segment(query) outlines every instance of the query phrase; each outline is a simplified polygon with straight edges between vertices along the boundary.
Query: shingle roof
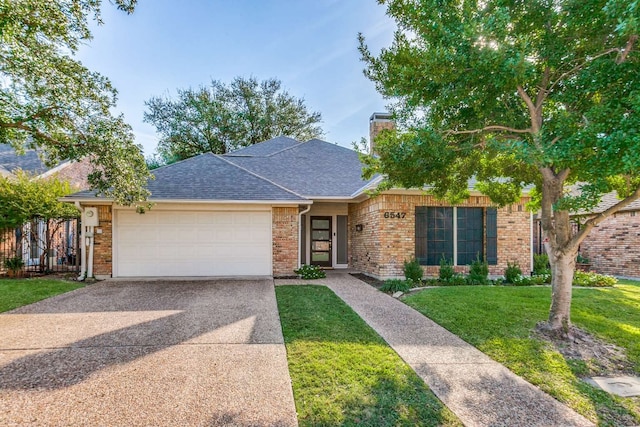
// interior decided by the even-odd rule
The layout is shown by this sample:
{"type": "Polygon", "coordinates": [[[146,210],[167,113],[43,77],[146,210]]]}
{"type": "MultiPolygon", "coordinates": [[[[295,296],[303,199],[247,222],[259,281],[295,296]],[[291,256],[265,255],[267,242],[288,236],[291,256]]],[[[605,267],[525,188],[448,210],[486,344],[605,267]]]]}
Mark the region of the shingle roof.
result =
{"type": "Polygon", "coordinates": [[[271,155],[300,143],[300,141],[284,136],[280,136],[278,137],[242,148],[229,153],[225,156],[235,157],[240,156],[249,156],[254,157],[267,156],[271,155]]]}
{"type": "Polygon", "coordinates": [[[43,173],[49,169],[44,164],[35,150],[27,150],[24,155],[17,154],[13,148],[7,144],[0,144],[0,167],[11,173],[19,169],[35,174],[39,174],[43,173]]]}
{"type": "MultiPolygon", "coordinates": [[[[220,156],[207,153],[190,158],[152,171],[156,179],[149,181],[148,188],[151,193],[150,200],[215,200],[244,201],[305,201],[305,199],[279,186],[253,174],[227,161],[220,156]]],[[[71,199],[78,198],[93,197],[96,193],[90,190],[72,194],[71,199]]]]}
{"type": "Polygon", "coordinates": [[[346,148],[316,139],[292,145],[288,148],[278,151],[269,149],[271,144],[276,145],[273,140],[262,142],[261,153],[272,151],[272,154],[264,156],[243,156],[225,155],[226,159],[286,188],[305,197],[349,197],[373,180],[362,180],[362,165],[356,152],[346,148]]]}
{"type": "MultiPolygon", "coordinates": [[[[594,213],[600,213],[605,211],[616,204],[622,200],[617,197],[617,193],[615,191],[603,195],[601,202],[593,209],[588,212],[584,211],[580,211],[574,214],[577,215],[582,215],[594,213]]],[[[629,205],[622,209],[621,211],[635,211],[640,210],[640,200],[636,200],[629,205]]]]}

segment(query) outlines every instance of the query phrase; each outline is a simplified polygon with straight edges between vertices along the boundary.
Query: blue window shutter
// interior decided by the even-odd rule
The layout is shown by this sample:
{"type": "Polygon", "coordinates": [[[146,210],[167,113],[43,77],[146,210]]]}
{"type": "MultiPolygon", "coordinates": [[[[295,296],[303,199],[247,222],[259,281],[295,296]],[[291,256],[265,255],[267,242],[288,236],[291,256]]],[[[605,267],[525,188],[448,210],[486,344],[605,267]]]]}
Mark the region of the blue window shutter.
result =
{"type": "Polygon", "coordinates": [[[486,240],[487,244],[486,251],[487,263],[491,265],[497,265],[497,208],[486,208],[486,240]]]}

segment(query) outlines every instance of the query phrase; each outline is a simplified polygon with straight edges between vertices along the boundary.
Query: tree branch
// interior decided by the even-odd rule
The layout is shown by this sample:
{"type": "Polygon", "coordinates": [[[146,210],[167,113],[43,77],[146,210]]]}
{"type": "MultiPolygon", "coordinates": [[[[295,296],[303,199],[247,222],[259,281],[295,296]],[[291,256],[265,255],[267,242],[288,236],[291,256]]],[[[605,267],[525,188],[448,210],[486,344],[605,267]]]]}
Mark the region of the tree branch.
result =
{"type": "Polygon", "coordinates": [[[579,232],[574,235],[569,244],[569,247],[574,248],[578,246],[586,237],[591,230],[607,218],[629,205],[640,198],[640,187],[638,187],[632,194],[611,207],[587,220],[579,232]]]}
{"type": "Polygon", "coordinates": [[[628,55],[631,51],[633,48],[633,46],[638,39],[638,35],[636,33],[635,35],[631,35],[624,49],[616,60],[616,64],[620,64],[626,60],[628,55]]]}
{"type": "Polygon", "coordinates": [[[521,85],[518,85],[517,88],[518,93],[521,98],[525,103],[529,111],[530,118],[531,122],[531,133],[536,134],[540,131],[540,127],[541,123],[539,123],[538,118],[538,110],[534,104],[530,96],[529,96],[521,85]]]}
{"type": "Polygon", "coordinates": [[[561,81],[571,75],[583,68],[586,64],[595,60],[603,56],[605,56],[615,52],[619,52],[621,50],[618,48],[611,48],[593,56],[586,59],[581,63],[575,66],[568,71],[560,75],[550,86],[548,90],[550,93],[556,85],[561,81]]]}
{"type": "Polygon", "coordinates": [[[543,77],[541,84],[538,88],[539,90],[536,99],[535,107],[537,112],[541,112],[541,107],[549,92],[547,89],[550,79],[550,69],[547,65],[544,70],[543,77]]]}
{"type": "Polygon", "coordinates": [[[455,135],[472,134],[476,134],[484,132],[498,131],[514,133],[519,134],[532,133],[532,130],[530,128],[524,129],[510,128],[512,127],[497,125],[492,125],[476,129],[459,131],[451,130],[445,132],[446,135],[455,135]]]}

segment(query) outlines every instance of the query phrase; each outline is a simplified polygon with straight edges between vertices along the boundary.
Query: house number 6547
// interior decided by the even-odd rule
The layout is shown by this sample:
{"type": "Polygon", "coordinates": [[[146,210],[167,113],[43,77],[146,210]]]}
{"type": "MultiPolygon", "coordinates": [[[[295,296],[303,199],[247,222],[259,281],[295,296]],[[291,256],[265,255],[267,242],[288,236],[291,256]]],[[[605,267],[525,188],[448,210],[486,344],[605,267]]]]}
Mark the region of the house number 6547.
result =
{"type": "Polygon", "coordinates": [[[406,212],[385,212],[384,214],[384,218],[399,219],[404,219],[406,216],[406,212]]]}

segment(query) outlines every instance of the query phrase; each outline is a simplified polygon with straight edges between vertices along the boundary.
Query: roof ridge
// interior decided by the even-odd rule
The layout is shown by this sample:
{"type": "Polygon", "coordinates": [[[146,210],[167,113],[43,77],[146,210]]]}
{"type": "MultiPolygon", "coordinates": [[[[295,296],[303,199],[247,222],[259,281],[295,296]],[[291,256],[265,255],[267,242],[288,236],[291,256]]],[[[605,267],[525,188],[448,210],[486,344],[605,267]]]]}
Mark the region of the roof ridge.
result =
{"type": "Polygon", "coordinates": [[[226,159],[221,155],[213,155],[216,157],[233,166],[250,174],[251,175],[256,177],[277,187],[291,194],[301,198],[305,200],[309,200],[304,196],[293,191],[277,183],[247,169],[238,165],[231,161],[226,159]]]}
{"type": "Polygon", "coordinates": [[[199,157],[207,155],[211,155],[216,156],[216,155],[209,151],[202,153],[183,159],[180,160],[172,163],[163,165],[157,168],[150,170],[151,174],[153,171],[157,171],[185,162],[195,159],[199,157]]]}

